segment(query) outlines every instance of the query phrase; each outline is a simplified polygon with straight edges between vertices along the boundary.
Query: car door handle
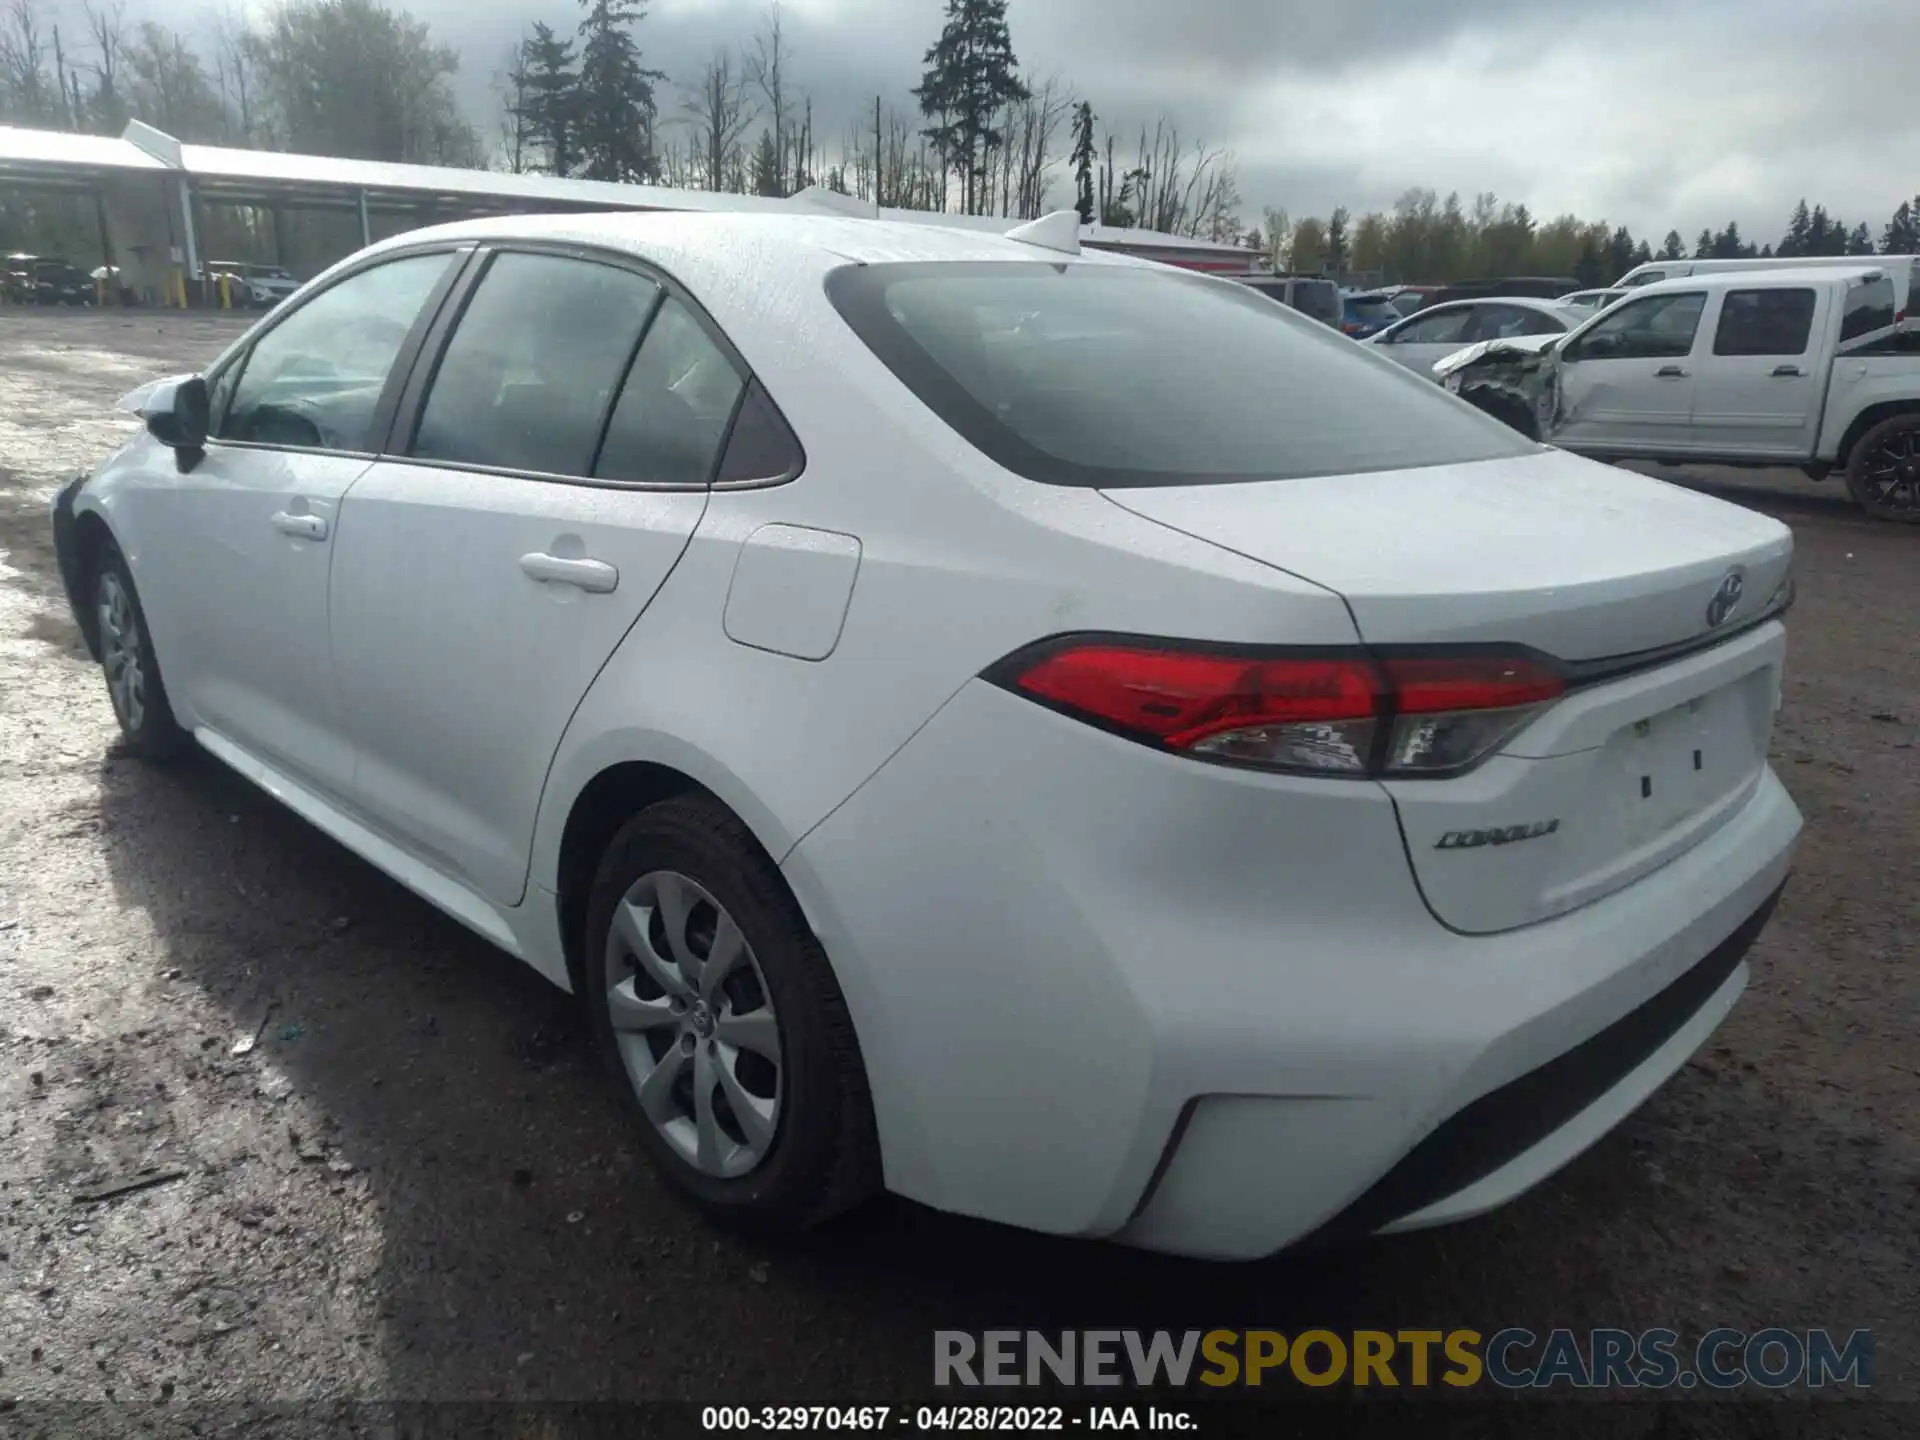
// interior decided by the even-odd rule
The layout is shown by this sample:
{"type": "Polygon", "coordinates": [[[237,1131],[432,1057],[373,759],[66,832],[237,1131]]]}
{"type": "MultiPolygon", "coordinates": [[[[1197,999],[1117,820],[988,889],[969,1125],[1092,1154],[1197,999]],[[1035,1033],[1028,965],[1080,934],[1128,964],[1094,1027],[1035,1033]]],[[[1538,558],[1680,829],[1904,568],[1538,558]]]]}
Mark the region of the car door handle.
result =
{"type": "Polygon", "coordinates": [[[271,522],[278,531],[288,535],[317,541],[326,538],[328,531],[327,521],[324,517],[312,514],[295,514],[283,511],[275,513],[271,518],[271,522]]]}
{"type": "Polygon", "coordinates": [[[572,586],[586,592],[600,594],[614,591],[618,583],[618,570],[613,566],[593,559],[560,557],[542,552],[533,552],[520,557],[519,564],[523,572],[535,580],[572,586]]]}
{"type": "Polygon", "coordinates": [[[1787,364],[1778,366],[1771,373],[1774,378],[1785,378],[1800,377],[1805,373],[1799,366],[1787,364]]]}
{"type": "Polygon", "coordinates": [[[1663,367],[1656,372],[1656,378],[1669,379],[1679,379],[1688,377],[1690,372],[1676,364],[1663,367]]]}

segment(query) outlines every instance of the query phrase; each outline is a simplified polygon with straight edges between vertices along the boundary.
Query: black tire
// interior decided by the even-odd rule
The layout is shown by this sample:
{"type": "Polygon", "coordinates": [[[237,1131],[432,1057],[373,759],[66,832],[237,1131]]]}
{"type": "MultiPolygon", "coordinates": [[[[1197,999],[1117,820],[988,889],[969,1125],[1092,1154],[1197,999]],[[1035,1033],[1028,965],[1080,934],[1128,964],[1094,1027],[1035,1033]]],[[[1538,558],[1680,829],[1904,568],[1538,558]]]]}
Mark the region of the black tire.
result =
{"type": "Polygon", "coordinates": [[[1847,488],[1854,501],[1872,518],[1897,523],[1920,524],[1920,411],[1893,415],[1863,434],[1851,450],[1846,469],[1847,488]],[[1887,466],[1893,471],[1890,481],[1887,466]]]}
{"type": "Polygon", "coordinates": [[[164,761],[178,756],[190,743],[190,735],[178,724],[169,701],[147,623],[128,564],[116,545],[107,540],[99,550],[93,570],[92,597],[100,642],[103,672],[113,707],[128,749],[145,760],[164,761]],[[124,674],[128,683],[117,683],[124,674]]]}
{"type": "Polygon", "coordinates": [[[858,1205],[880,1189],[879,1150],[863,1062],[848,1010],[827,958],[775,866],[737,817],[708,796],[686,795],[660,802],[638,813],[615,835],[597,870],[587,910],[580,985],[596,1043],[648,1153],[669,1183],[714,1218],[753,1230],[790,1233],[804,1230],[858,1205]],[[752,1170],[731,1178],[704,1172],[675,1149],[643,1108],[614,1027],[607,993],[615,980],[633,972],[632,961],[615,955],[615,911],[641,879],[665,871],[690,879],[730,916],[745,939],[777,1020],[780,1056],[773,1138],[752,1170]]]}

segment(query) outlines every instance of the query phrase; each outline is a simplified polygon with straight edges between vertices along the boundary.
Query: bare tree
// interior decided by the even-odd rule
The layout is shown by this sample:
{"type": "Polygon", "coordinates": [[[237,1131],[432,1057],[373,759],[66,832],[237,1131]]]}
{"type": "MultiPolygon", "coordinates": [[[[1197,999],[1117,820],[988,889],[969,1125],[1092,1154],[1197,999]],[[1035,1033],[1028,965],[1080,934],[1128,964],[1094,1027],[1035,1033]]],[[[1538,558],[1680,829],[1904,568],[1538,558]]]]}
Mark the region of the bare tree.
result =
{"type": "Polygon", "coordinates": [[[214,23],[214,37],[216,77],[222,99],[235,118],[238,127],[240,144],[251,147],[256,141],[253,99],[256,52],[249,42],[249,31],[243,15],[225,7],[214,23]]]}
{"type": "Polygon", "coordinates": [[[112,0],[98,7],[89,0],[83,0],[82,15],[95,55],[91,66],[95,79],[95,90],[90,109],[93,126],[104,133],[117,133],[124,129],[127,118],[126,106],[120,92],[121,60],[124,41],[124,0],[112,0]]]}
{"type": "Polygon", "coordinates": [[[525,39],[511,46],[505,58],[505,67],[494,74],[493,87],[501,102],[500,143],[508,172],[514,174],[526,173],[527,165],[528,137],[527,114],[528,75],[525,39]]]}
{"type": "Polygon", "coordinates": [[[7,0],[4,10],[0,10],[0,105],[11,117],[33,121],[46,120],[50,107],[43,68],[47,45],[40,28],[39,10],[36,0],[7,0]]]}
{"type": "Polygon", "coordinates": [[[669,187],[680,189],[700,189],[706,180],[704,164],[697,144],[691,144],[670,133],[657,150],[662,182],[669,187]]]}
{"type": "MultiPolygon", "coordinates": [[[[788,82],[790,55],[785,42],[780,4],[774,0],[763,17],[761,30],[755,38],[753,52],[746,62],[746,76],[764,97],[773,143],[773,150],[784,169],[788,153],[789,133],[788,117],[790,101],[788,82]]],[[[781,176],[781,190],[785,193],[785,177],[781,176]]]]}
{"type": "Polygon", "coordinates": [[[743,168],[737,161],[744,135],[756,117],[747,99],[747,76],[735,71],[733,58],[724,49],[717,49],[708,63],[697,86],[687,90],[683,107],[692,124],[694,156],[704,187],[715,192],[726,189],[731,176],[743,168]]]}
{"type": "Polygon", "coordinates": [[[1032,219],[1043,213],[1052,178],[1053,146],[1061,126],[1071,114],[1075,101],[1073,94],[1052,77],[1032,88],[1028,96],[1009,107],[1001,127],[1005,140],[1001,148],[1001,214],[1032,219]]]}

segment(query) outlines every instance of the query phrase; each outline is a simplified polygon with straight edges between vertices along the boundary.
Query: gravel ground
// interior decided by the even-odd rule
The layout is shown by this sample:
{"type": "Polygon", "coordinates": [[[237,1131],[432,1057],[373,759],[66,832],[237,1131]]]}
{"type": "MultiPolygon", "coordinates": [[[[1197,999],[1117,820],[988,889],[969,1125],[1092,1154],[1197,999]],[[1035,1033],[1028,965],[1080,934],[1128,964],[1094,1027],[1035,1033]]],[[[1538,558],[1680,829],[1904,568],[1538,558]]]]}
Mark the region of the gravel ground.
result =
{"type": "MultiPolygon", "coordinates": [[[[60,479],[98,460],[130,427],[110,402],[145,377],[199,366],[237,330],[215,318],[0,316],[0,1398],[222,1404],[289,1400],[620,1399],[849,1402],[926,1392],[934,1328],[1430,1326],[1827,1327],[1876,1331],[1875,1398],[1820,1414],[1815,1433],[1920,1433],[1920,1374],[1920,1126],[1920,989],[1911,937],[1919,917],[1920,533],[1865,523],[1835,490],[1775,476],[1715,483],[1721,494],[1782,516],[1799,536],[1801,596],[1775,762],[1810,822],[1795,881],[1756,952],[1754,986],[1708,1049],[1612,1136],[1542,1189],[1491,1218],[1308,1261],[1216,1267],[1025,1235],[886,1201],[800,1244],[773,1246],[720,1235],[662,1193],[625,1137],[565,998],[208,760],[157,771],[120,754],[109,704],[58,593],[44,505],[60,479]],[[93,1204],[84,1192],[152,1167],[179,1178],[93,1204]]],[[[1801,1434],[1798,1405],[1608,1406],[1626,1434],[1801,1434]]]]}

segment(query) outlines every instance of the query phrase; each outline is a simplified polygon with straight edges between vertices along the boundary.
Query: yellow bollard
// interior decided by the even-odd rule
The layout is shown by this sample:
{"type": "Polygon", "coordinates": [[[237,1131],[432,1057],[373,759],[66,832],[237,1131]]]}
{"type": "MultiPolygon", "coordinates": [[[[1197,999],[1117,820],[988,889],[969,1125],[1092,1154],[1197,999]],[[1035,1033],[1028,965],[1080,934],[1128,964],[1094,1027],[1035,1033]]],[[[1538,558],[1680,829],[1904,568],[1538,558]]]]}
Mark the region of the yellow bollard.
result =
{"type": "Polygon", "coordinates": [[[230,283],[231,275],[227,272],[221,272],[220,280],[221,307],[223,311],[231,309],[230,283]]]}

